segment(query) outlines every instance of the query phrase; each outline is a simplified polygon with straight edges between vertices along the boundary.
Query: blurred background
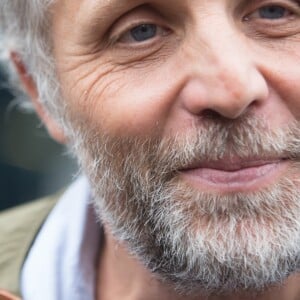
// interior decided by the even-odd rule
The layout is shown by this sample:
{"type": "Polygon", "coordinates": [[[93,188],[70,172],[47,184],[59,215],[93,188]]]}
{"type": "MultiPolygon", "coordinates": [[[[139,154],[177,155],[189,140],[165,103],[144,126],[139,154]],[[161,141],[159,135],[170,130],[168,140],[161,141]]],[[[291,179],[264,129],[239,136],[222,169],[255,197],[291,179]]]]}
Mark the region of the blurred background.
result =
{"type": "Polygon", "coordinates": [[[66,149],[49,138],[48,134],[34,113],[23,112],[13,101],[13,97],[5,87],[5,77],[0,68],[0,210],[14,206],[52,193],[67,185],[73,178],[76,174],[76,164],[67,153],[66,149]]]}

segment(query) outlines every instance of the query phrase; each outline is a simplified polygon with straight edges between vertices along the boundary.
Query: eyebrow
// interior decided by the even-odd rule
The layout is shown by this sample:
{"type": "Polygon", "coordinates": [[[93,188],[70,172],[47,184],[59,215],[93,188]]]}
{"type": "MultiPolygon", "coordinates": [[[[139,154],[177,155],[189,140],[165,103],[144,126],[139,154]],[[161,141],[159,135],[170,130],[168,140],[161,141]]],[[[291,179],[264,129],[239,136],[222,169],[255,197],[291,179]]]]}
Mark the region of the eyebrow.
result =
{"type": "Polygon", "coordinates": [[[83,0],[78,10],[79,19],[85,20],[86,16],[91,19],[93,23],[99,23],[104,24],[108,22],[113,18],[119,15],[125,11],[132,9],[140,3],[142,3],[142,0],[83,0]]]}
{"type": "MultiPolygon", "coordinates": [[[[78,12],[83,11],[81,8],[88,7],[88,11],[90,11],[90,16],[93,16],[93,20],[97,23],[105,23],[110,21],[115,16],[117,16],[124,12],[132,9],[140,4],[145,4],[145,1],[139,0],[83,0],[78,12]]],[[[239,0],[241,7],[250,3],[260,2],[262,0],[239,0]]],[[[291,2],[300,7],[300,0],[288,0],[291,2]]],[[[175,2],[179,0],[160,0],[162,1],[175,2]]],[[[266,5],[272,5],[271,2],[270,4],[266,3],[266,5]]],[[[280,5],[275,3],[273,5],[280,5]]],[[[156,0],[155,2],[160,2],[156,0]]],[[[200,0],[198,1],[204,1],[200,0]]],[[[149,2],[146,3],[149,4],[149,2]]],[[[231,1],[233,0],[228,0],[231,1]]]]}
{"type": "MultiPolygon", "coordinates": [[[[75,20],[81,25],[80,28],[81,30],[79,34],[80,36],[80,43],[85,44],[94,41],[95,37],[95,33],[100,36],[108,30],[113,20],[117,18],[125,12],[132,9],[140,4],[144,3],[143,0],[82,0],[76,9],[75,16],[75,20]]],[[[74,0],[67,0],[72,1],[74,0]]]]}
{"type": "Polygon", "coordinates": [[[141,0],[96,0],[90,1],[92,0],[87,0],[83,2],[85,2],[90,3],[91,10],[92,9],[96,11],[109,10],[117,11],[122,10],[125,8],[130,9],[134,7],[137,3],[141,2],[141,0]]]}
{"type": "MultiPolygon", "coordinates": [[[[289,1],[294,3],[298,5],[299,7],[300,5],[300,0],[289,0],[289,1]]],[[[267,5],[272,6],[272,5],[276,6],[280,6],[282,4],[278,3],[273,3],[275,4],[269,3],[264,4],[267,5]]],[[[261,1],[259,0],[250,0],[246,1],[248,0],[244,1],[249,3],[254,2],[252,3],[259,2],[261,1]]]]}

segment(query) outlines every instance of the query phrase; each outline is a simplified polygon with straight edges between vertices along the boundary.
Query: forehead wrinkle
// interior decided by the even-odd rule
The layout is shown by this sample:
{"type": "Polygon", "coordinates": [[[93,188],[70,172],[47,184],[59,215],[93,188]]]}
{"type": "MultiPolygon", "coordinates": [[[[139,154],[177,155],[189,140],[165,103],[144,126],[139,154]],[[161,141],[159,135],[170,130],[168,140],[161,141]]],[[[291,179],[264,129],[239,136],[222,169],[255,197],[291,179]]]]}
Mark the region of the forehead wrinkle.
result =
{"type": "Polygon", "coordinates": [[[68,3],[64,15],[66,16],[68,15],[75,27],[76,23],[81,30],[83,34],[87,34],[87,38],[88,40],[90,35],[94,32],[98,32],[107,29],[111,22],[118,18],[119,16],[135,7],[140,3],[142,3],[142,0],[86,0],[78,1],[75,5],[74,0],[63,0],[68,3]]]}
{"type": "Polygon", "coordinates": [[[87,9],[87,11],[91,11],[97,13],[101,13],[101,12],[105,13],[109,12],[114,14],[117,11],[131,8],[138,3],[142,1],[140,0],[83,0],[81,3],[80,7],[83,11],[87,9]]]}
{"type": "MultiPolygon", "coordinates": [[[[166,5],[165,0],[154,0],[150,1],[136,0],[84,0],[80,2],[80,9],[77,9],[79,13],[87,8],[87,10],[92,12],[96,14],[98,13],[99,14],[103,13],[108,15],[117,13],[125,10],[127,11],[139,5],[145,5],[145,4],[149,5],[153,4],[154,5],[166,5]]],[[[176,0],[168,0],[168,3],[171,4],[180,3],[180,1],[176,0]]],[[[69,1],[75,1],[73,0],[66,0],[69,1]]],[[[187,2],[190,0],[186,0],[187,2]]],[[[202,1],[204,0],[199,0],[202,1]]]]}

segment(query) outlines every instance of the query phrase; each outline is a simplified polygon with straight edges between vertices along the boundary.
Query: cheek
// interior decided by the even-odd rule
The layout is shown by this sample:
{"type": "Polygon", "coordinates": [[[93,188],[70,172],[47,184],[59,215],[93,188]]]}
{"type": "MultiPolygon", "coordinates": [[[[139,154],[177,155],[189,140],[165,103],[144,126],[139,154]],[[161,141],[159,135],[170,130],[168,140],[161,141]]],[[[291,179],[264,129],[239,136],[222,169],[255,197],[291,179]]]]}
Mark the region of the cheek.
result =
{"type": "MultiPolygon", "coordinates": [[[[103,123],[111,130],[116,131],[116,133],[122,133],[130,135],[143,135],[151,133],[154,130],[161,131],[168,119],[169,112],[172,105],[173,94],[171,88],[168,87],[168,79],[163,75],[163,69],[160,74],[150,73],[133,74],[130,72],[126,74],[110,88],[102,99],[102,107],[97,111],[97,115],[103,115],[103,123]]],[[[100,99],[96,93],[95,97],[100,99]]]]}
{"type": "Polygon", "coordinates": [[[299,60],[298,70],[293,70],[292,67],[289,71],[287,70],[286,72],[282,72],[282,78],[281,80],[277,80],[278,89],[281,93],[281,97],[286,100],[286,105],[288,106],[289,110],[294,117],[295,119],[300,120],[300,83],[299,85],[300,77],[300,62],[299,60]]]}
{"type": "Polygon", "coordinates": [[[298,53],[300,53],[300,44],[298,49],[288,49],[284,46],[282,51],[278,51],[278,50],[263,56],[265,61],[262,67],[262,72],[265,76],[268,83],[271,88],[281,100],[281,102],[284,106],[279,114],[284,114],[284,111],[288,111],[291,120],[292,119],[300,120],[300,83],[299,85],[300,77],[300,57],[298,53]]]}
{"type": "Polygon", "coordinates": [[[69,67],[70,71],[62,70],[60,72],[61,76],[60,80],[63,87],[63,95],[67,100],[73,118],[89,123],[93,128],[98,127],[111,133],[117,135],[121,133],[125,135],[144,135],[152,132],[156,130],[162,131],[168,119],[177,89],[176,79],[174,75],[174,66],[171,64],[166,64],[159,68],[149,64],[149,66],[141,68],[135,68],[131,66],[112,66],[110,62],[88,63],[81,62],[78,67],[69,67]]]}

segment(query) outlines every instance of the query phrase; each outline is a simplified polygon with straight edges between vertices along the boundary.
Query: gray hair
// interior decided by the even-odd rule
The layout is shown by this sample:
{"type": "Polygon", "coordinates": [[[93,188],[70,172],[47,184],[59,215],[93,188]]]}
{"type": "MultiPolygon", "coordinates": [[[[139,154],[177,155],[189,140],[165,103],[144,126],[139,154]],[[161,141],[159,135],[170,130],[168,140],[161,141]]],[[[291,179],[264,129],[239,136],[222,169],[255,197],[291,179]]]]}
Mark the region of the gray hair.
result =
{"type": "MultiPolygon", "coordinates": [[[[1,0],[0,5],[0,60],[8,74],[10,82],[19,98],[27,97],[22,89],[16,73],[10,61],[10,55],[12,51],[17,53],[26,67],[28,72],[35,82],[37,86],[40,101],[44,104],[49,113],[61,122],[62,110],[62,104],[60,100],[60,92],[55,70],[55,66],[52,55],[52,44],[50,36],[50,6],[56,0],[1,0]]],[[[29,103],[28,100],[23,103],[29,103]]]]}

